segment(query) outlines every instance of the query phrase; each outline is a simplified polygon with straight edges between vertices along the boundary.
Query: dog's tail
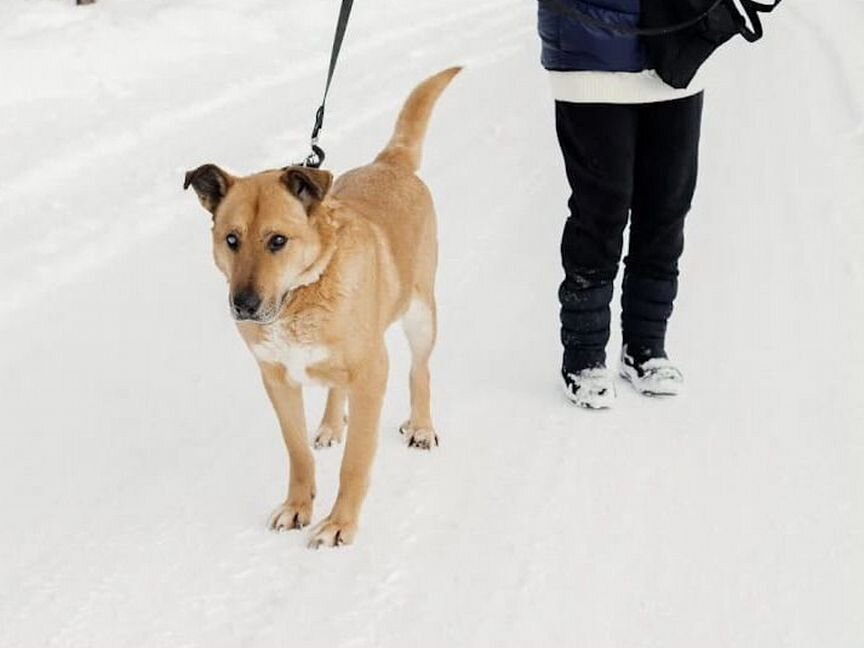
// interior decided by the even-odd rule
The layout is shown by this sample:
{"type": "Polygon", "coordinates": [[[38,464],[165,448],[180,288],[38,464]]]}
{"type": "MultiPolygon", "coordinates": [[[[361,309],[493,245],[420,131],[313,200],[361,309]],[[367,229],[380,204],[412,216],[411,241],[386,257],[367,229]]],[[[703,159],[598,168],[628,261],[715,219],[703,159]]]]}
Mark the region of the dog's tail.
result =
{"type": "Polygon", "coordinates": [[[414,89],[404,104],[397,121],[393,135],[385,149],[377,157],[375,161],[389,163],[416,171],[420,165],[422,154],[422,145],[431,113],[437,99],[455,75],[461,71],[462,67],[451,67],[425,80],[414,89]]]}

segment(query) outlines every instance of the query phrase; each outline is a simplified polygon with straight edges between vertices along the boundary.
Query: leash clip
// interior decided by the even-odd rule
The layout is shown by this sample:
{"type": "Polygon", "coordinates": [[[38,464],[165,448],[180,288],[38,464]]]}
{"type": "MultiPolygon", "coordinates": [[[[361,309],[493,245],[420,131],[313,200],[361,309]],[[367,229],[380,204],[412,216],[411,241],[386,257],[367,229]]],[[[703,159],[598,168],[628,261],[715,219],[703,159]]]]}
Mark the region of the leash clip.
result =
{"type": "Polygon", "coordinates": [[[328,95],[336,64],[349,19],[354,0],[342,0],[331,52],[329,67],[321,103],[316,112],[314,125],[311,135],[311,152],[300,165],[310,168],[319,168],[326,156],[322,148],[318,146],[318,135],[323,126],[326,100],[328,95]]]}
{"type": "Polygon", "coordinates": [[[312,140],[311,147],[311,152],[304,160],[301,164],[301,166],[318,169],[321,165],[326,157],[322,148],[317,145],[317,138],[312,140]]]}
{"type": "Polygon", "coordinates": [[[339,57],[339,52],[342,48],[342,40],[345,36],[345,30],[348,26],[348,19],[351,15],[351,8],[354,4],[354,0],[342,0],[342,5],[339,10],[339,18],[336,22],[336,32],[333,36],[333,46],[330,51],[330,65],[327,69],[327,81],[324,85],[324,94],[321,98],[321,104],[315,112],[315,124],[312,128],[312,135],[310,144],[312,151],[299,165],[313,169],[320,167],[325,158],[324,151],[318,144],[318,134],[324,126],[324,107],[327,102],[327,95],[330,91],[330,84],[333,80],[333,72],[336,68],[336,61],[339,57]]]}

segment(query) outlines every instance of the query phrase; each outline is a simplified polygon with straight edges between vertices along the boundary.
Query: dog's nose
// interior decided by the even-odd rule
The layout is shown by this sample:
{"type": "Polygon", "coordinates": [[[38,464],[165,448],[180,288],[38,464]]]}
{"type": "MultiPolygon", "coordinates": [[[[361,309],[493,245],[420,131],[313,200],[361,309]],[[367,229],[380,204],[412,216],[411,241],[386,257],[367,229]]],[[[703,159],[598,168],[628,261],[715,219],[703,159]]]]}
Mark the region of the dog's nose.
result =
{"type": "Polygon", "coordinates": [[[234,314],[237,319],[250,319],[255,316],[261,304],[261,299],[259,295],[251,290],[243,290],[232,296],[231,303],[232,309],[234,314]]]}

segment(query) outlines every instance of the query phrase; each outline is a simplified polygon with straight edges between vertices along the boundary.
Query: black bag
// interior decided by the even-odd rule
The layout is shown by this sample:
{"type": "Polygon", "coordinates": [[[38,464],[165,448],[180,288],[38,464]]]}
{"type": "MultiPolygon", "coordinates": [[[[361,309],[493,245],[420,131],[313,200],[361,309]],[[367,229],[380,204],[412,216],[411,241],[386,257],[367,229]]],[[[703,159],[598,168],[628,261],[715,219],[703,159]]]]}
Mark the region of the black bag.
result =
{"type": "Polygon", "coordinates": [[[578,5],[567,5],[565,0],[538,0],[571,19],[586,25],[622,35],[643,37],[652,67],[665,82],[674,88],[686,88],[701,66],[715,50],[735,35],[740,34],[751,43],[763,38],[763,30],[759,13],[770,13],[783,0],[775,0],[770,4],[747,0],[738,0],[746,15],[742,15],[733,0],[641,0],[640,28],[609,24],[578,9],[578,5]]]}
{"type": "Polygon", "coordinates": [[[750,42],[755,42],[764,35],[759,14],[771,12],[782,0],[775,0],[771,5],[749,0],[739,0],[748,18],[740,13],[733,0],[723,0],[706,4],[706,0],[641,0],[641,23],[643,38],[650,60],[658,75],[669,85],[676,88],[686,88],[701,66],[715,50],[739,33],[750,42]],[[702,19],[695,24],[680,30],[666,31],[669,25],[674,26],[700,15],[702,19]]]}

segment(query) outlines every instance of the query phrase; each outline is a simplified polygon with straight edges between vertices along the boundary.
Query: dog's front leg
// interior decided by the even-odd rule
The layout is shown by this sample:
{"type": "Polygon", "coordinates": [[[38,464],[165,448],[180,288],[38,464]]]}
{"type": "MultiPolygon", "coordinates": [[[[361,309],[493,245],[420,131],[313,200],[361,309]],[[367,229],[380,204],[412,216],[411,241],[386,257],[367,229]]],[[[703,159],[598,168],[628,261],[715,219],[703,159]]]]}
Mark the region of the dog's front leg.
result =
{"type": "Polygon", "coordinates": [[[340,484],[337,497],[330,515],[315,527],[309,547],[336,546],[353,542],[357,529],[360,510],[368,488],[371,468],[377,446],[380,415],[387,380],[388,362],[386,351],[382,346],[376,353],[373,360],[366,365],[362,373],[354,378],[348,390],[348,430],[345,451],[340,472],[340,484]]]}
{"type": "Polygon", "coordinates": [[[283,504],[274,511],[270,519],[270,527],[275,530],[298,529],[308,525],[311,521],[315,494],[315,473],[314,458],[308,444],[302,392],[302,388],[288,382],[284,368],[280,366],[263,363],[261,367],[265,388],[277,414],[289,458],[289,485],[287,498],[283,504]]]}

